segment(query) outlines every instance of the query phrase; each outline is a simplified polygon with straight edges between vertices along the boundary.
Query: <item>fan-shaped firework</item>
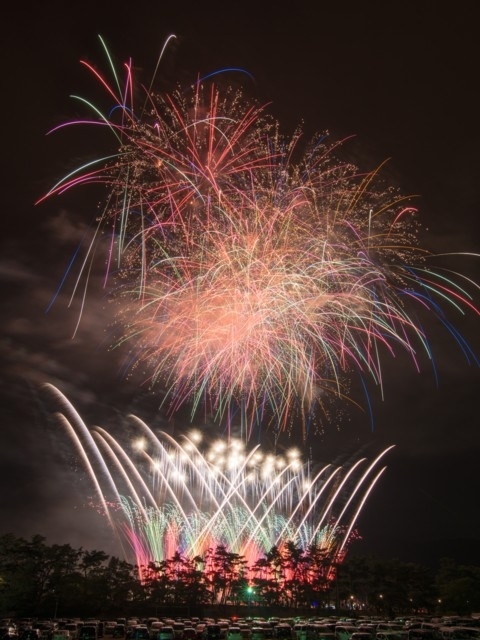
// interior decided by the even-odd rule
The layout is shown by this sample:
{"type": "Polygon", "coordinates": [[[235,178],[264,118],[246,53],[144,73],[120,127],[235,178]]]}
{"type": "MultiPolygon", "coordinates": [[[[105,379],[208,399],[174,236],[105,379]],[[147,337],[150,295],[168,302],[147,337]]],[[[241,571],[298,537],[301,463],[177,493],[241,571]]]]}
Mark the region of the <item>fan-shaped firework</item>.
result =
{"type": "Polygon", "coordinates": [[[383,450],[371,463],[362,457],[349,467],[327,465],[315,471],[301,460],[299,452],[292,449],[283,456],[265,454],[258,446],[248,451],[241,440],[219,441],[202,453],[199,432],[182,437],[182,445],[163,431],[158,436],[136,416],[129,416],[138,433],[129,452],[103,428],[97,426],[89,430],[73,406],[56,387],[47,383],[46,388],[61,406],[58,418],[71,437],[96,489],[97,497],[115,532],[130,545],[141,573],[151,563],[169,559],[177,552],[189,558],[203,557],[209,549],[222,546],[230,552],[243,556],[251,567],[275,546],[281,551],[288,542],[303,550],[315,547],[323,554],[327,575],[344,557],[355,530],[356,521],[370,493],[385,469],[379,463],[392,447],[383,450]]]}
{"type": "Polygon", "coordinates": [[[122,84],[112,63],[112,84],[87,64],[106,91],[112,106],[105,112],[87,102],[95,118],[70,124],[108,127],[116,144],[113,155],[95,160],[64,177],[45,197],[60,193],[77,185],[102,182],[109,193],[98,221],[98,231],[84,263],[84,273],[98,238],[108,229],[111,233],[108,273],[115,267],[121,341],[128,340],[135,351],[135,361],[149,364],[149,379],[161,386],[173,412],[188,401],[194,414],[200,403],[208,402],[218,418],[226,416],[232,407],[241,405],[250,425],[269,416],[281,430],[294,408],[305,416],[326,392],[342,395],[342,377],[354,370],[382,384],[381,358],[404,349],[417,367],[419,349],[431,357],[427,337],[415,316],[415,303],[447,324],[440,306],[445,303],[461,311],[469,307],[478,313],[461,284],[463,278],[427,268],[428,253],[417,244],[417,215],[410,199],[380,182],[380,168],[365,172],[337,157],[343,144],[331,142],[328,135],[319,136],[301,151],[301,131],[288,138],[280,133],[280,125],[240,90],[215,84],[211,77],[162,95],[148,88],[137,102],[138,88],[129,62],[122,84]]]}

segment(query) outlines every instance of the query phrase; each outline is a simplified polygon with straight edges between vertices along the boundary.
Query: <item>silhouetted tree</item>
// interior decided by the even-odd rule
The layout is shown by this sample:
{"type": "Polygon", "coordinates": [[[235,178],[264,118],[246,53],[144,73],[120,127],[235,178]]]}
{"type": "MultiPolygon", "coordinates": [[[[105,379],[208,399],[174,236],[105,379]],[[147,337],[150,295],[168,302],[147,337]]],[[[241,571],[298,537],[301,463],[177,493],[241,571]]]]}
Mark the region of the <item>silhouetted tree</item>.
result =
{"type": "Polygon", "coordinates": [[[273,548],[249,568],[243,556],[229,551],[222,545],[208,550],[204,557],[188,558],[178,551],[170,558],[140,568],[99,551],[74,550],[70,545],[47,545],[44,537],[37,535],[28,540],[9,534],[0,535],[0,616],[12,615],[45,617],[83,615],[103,615],[120,610],[154,610],[165,605],[192,606],[207,604],[237,605],[242,604],[287,606],[293,609],[331,602],[332,598],[344,609],[361,607],[363,612],[392,616],[419,613],[456,613],[463,616],[480,609],[480,567],[457,565],[453,560],[443,559],[437,572],[419,564],[359,556],[347,557],[337,565],[334,583],[328,582],[332,573],[329,555],[315,545],[304,549],[291,540],[273,548]],[[253,593],[248,590],[247,570],[253,575],[253,593]]]}

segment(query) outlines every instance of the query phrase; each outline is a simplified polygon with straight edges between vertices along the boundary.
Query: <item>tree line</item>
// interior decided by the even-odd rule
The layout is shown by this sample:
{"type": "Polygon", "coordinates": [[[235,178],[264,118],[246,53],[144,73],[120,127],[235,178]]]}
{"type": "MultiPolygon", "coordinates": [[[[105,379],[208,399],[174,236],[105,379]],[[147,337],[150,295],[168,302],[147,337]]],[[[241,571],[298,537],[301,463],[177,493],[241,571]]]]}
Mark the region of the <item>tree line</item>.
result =
{"type": "Polygon", "coordinates": [[[244,615],[251,615],[264,609],[294,612],[367,614],[390,616],[448,614],[469,615],[480,610],[480,567],[459,564],[447,558],[441,560],[436,569],[416,563],[350,554],[333,569],[319,548],[303,549],[291,541],[281,548],[273,547],[250,567],[243,556],[230,552],[222,545],[207,551],[203,557],[189,558],[177,551],[168,559],[139,567],[99,550],[75,549],[68,544],[50,546],[41,534],[25,540],[10,533],[0,536],[0,616],[51,618],[73,616],[91,616],[106,617],[129,614],[160,615],[182,610],[198,616],[209,607],[230,607],[244,615]]]}

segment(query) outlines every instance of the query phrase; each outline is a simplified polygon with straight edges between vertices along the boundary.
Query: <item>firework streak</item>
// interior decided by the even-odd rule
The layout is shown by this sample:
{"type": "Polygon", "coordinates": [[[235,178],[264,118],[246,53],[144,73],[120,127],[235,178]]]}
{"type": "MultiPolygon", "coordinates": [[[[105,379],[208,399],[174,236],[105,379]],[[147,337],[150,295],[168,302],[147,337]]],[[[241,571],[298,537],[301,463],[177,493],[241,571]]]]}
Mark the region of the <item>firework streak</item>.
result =
{"type": "Polygon", "coordinates": [[[109,238],[106,281],[114,282],[114,296],[118,303],[118,343],[129,342],[135,364],[146,368],[149,383],[160,389],[171,415],[183,406],[190,406],[192,418],[201,407],[219,420],[227,419],[240,406],[248,430],[263,421],[282,431],[294,415],[308,416],[328,396],[344,396],[343,381],[354,372],[382,386],[382,358],[405,350],[418,370],[420,353],[432,359],[428,338],[415,312],[431,314],[449,330],[469,358],[473,354],[446,318],[442,305],[462,313],[469,309],[478,315],[465,286],[478,286],[459,274],[429,268],[430,254],[417,243],[419,225],[412,199],[381,183],[381,166],[365,172],[350,162],[337,159],[346,145],[324,134],[303,145],[301,130],[288,137],[281,134],[279,123],[266,112],[266,107],[247,97],[244,90],[223,85],[219,74],[164,93],[144,88],[135,80],[132,63],[125,64],[122,79],[105,47],[110,62],[109,79],[84,62],[105,91],[110,105],[106,111],[81,98],[94,117],[64,124],[109,130],[115,146],[111,155],[95,159],[65,176],[41,200],[80,185],[102,183],[108,193],[98,215],[96,235],[88,249],[78,278],[86,277],[97,248],[109,238]]]}

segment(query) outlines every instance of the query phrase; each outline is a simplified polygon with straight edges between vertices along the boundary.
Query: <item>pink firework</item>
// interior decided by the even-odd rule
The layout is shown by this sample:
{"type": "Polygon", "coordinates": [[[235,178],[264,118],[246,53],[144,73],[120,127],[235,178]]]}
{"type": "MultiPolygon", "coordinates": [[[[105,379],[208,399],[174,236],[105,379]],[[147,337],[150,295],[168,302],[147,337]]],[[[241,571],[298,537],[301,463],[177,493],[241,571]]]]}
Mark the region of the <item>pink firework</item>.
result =
{"type": "Polygon", "coordinates": [[[295,413],[305,417],[328,396],[343,396],[342,381],[354,370],[382,385],[381,358],[404,349],[419,368],[419,350],[431,357],[428,339],[416,317],[416,306],[447,323],[440,305],[479,313],[462,285],[464,278],[430,270],[428,252],[418,245],[418,217],[412,199],[381,183],[381,166],[369,172],[337,158],[344,146],[323,134],[302,147],[300,130],[290,137],[280,134],[280,125],[243,91],[205,79],[171,92],[159,93],[136,84],[131,63],[127,63],[122,83],[112,63],[112,84],[87,64],[113,103],[106,113],[87,102],[95,118],[69,124],[108,127],[116,144],[113,155],[86,164],[60,181],[45,198],[82,184],[102,182],[108,191],[98,219],[98,238],[108,229],[111,238],[107,274],[114,282],[118,305],[118,342],[129,341],[137,364],[147,365],[149,382],[159,387],[172,413],[188,403],[193,415],[204,405],[221,421],[239,406],[250,429],[260,421],[270,421],[281,431],[295,413]]]}

